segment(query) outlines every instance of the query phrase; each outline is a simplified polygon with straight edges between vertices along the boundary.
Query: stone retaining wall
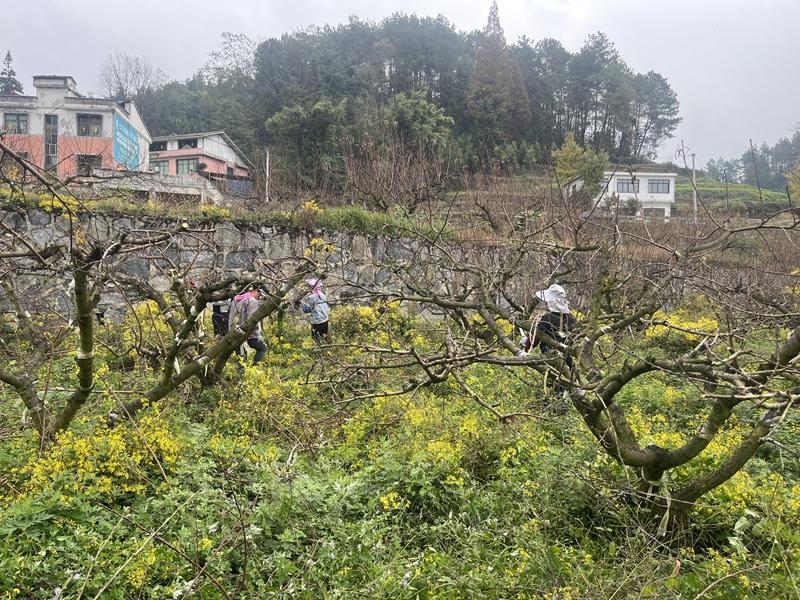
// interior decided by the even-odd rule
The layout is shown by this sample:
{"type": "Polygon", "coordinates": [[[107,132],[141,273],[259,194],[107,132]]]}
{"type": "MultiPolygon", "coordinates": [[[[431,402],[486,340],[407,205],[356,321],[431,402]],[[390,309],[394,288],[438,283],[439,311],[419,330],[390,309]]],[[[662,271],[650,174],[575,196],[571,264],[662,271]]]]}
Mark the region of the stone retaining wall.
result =
{"type": "MultiPolygon", "coordinates": [[[[315,238],[323,239],[334,248],[324,261],[327,278],[327,289],[333,302],[362,301],[372,292],[389,293],[401,289],[402,283],[395,273],[396,267],[411,268],[429,286],[445,288],[451,282],[454,274],[438,265],[455,257],[457,262],[476,261],[487,266],[500,260],[496,248],[485,248],[474,244],[452,243],[445,246],[418,239],[340,232],[291,230],[253,223],[201,221],[189,223],[189,230],[178,233],[167,243],[126,254],[111,261],[111,271],[146,281],[158,291],[167,291],[171,285],[170,270],[179,272],[189,266],[189,277],[200,278],[210,272],[223,273],[227,272],[254,278],[278,265],[286,267],[295,264],[315,238]]],[[[70,225],[68,218],[38,209],[2,208],[0,212],[0,221],[41,249],[54,244],[68,248],[70,225]]],[[[106,243],[125,233],[131,238],[177,229],[177,220],[117,215],[85,215],[80,218],[81,235],[106,243]]],[[[68,273],[46,273],[28,270],[17,277],[26,289],[36,289],[38,295],[58,304],[60,310],[70,310],[72,303],[68,290],[71,277],[68,273]]],[[[109,285],[103,291],[100,307],[110,314],[119,314],[128,308],[125,298],[109,285]]]]}

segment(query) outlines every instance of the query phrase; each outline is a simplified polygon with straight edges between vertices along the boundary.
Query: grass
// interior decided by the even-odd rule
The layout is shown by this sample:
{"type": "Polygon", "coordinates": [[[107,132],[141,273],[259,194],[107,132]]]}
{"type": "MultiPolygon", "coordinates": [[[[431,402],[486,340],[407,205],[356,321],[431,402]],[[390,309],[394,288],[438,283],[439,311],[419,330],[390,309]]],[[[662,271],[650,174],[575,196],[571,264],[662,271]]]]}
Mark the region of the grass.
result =
{"type": "MultiPolygon", "coordinates": [[[[536,375],[522,379],[495,365],[473,365],[462,374],[475,393],[505,410],[532,408],[546,418],[500,423],[448,381],[412,394],[355,402],[342,412],[325,386],[308,385],[309,368],[318,377],[331,376],[330,366],[358,359],[347,347],[317,349],[309,340],[305,324],[293,319],[264,328],[270,350],[266,360],[221,388],[189,388],[144,411],[136,423],[108,430],[97,418],[113,407],[115,390],[135,390],[156,377],[144,357],[137,357],[132,371],[117,371],[107,362],[113,351],[97,355],[103,374],[82,419],[48,452],[40,455],[6,389],[0,387],[0,427],[9,432],[0,442],[0,598],[50,598],[59,586],[64,598],[93,597],[108,583],[103,598],[224,598],[216,583],[235,598],[402,598],[505,598],[563,600],[626,598],[692,599],[711,586],[712,598],[797,597],[792,573],[798,565],[794,460],[766,456],[739,485],[726,486],[726,495],[707,505],[694,532],[708,544],[670,548],[648,534],[644,516],[626,500],[627,480],[615,462],[603,456],[573,410],[561,413],[536,375]]],[[[695,391],[685,380],[652,374],[621,398],[632,413],[631,425],[649,439],[662,440],[676,419],[689,428],[695,391]]],[[[439,345],[428,333],[431,324],[408,317],[397,307],[338,307],[331,318],[340,339],[384,345],[392,340],[439,345]]],[[[398,373],[369,375],[375,388],[395,386],[398,373]]],[[[70,356],[53,361],[52,372],[64,376],[75,367],[70,356]]],[[[111,344],[128,329],[125,323],[103,340],[111,344]]]]}
{"type": "MultiPolygon", "coordinates": [[[[758,188],[747,184],[731,183],[726,187],[725,183],[708,178],[699,178],[696,185],[700,200],[715,208],[727,206],[736,211],[759,208],[763,202],[766,210],[777,210],[789,204],[786,194],[772,190],[762,189],[760,195],[758,188]]],[[[676,202],[680,204],[691,204],[693,188],[690,180],[680,177],[676,185],[676,202]]]]}

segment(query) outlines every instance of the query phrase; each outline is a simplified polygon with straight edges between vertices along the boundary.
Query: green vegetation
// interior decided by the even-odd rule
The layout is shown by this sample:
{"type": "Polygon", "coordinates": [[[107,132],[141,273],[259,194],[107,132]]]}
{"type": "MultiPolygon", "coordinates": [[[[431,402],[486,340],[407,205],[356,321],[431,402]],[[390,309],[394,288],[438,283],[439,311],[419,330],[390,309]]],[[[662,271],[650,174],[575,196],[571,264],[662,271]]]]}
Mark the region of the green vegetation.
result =
{"type": "Polygon", "coordinates": [[[601,183],[603,183],[604,173],[608,166],[608,155],[604,152],[596,152],[578,145],[575,141],[574,136],[570,133],[566,138],[563,145],[553,152],[557,185],[564,186],[577,177],[581,177],[583,184],[581,193],[588,200],[594,199],[600,191],[601,183]]]}
{"type": "MultiPolygon", "coordinates": [[[[737,183],[726,184],[707,177],[699,177],[696,184],[700,199],[708,206],[717,209],[726,209],[750,216],[764,215],[789,207],[789,201],[786,194],[763,188],[760,193],[758,188],[752,185],[737,183]]],[[[688,206],[691,211],[692,192],[693,188],[690,179],[680,178],[676,184],[676,203],[688,206]]]]}
{"type": "MultiPolygon", "coordinates": [[[[438,149],[445,144],[456,172],[486,168],[519,172],[549,158],[550,149],[560,146],[570,131],[580,144],[616,157],[642,159],[653,155],[661,143],[671,136],[680,120],[678,99],[667,78],[651,70],[639,74],[628,65],[607,36],[598,32],[588,36],[579,50],[571,52],[555,39],[533,39],[524,35],[515,41],[506,40],[501,24],[503,16],[494,3],[483,31],[459,31],[445,16],[425,17],[400,12],[374,22],[353,16],[346,24],[311,27],[264,40],[260,45],[242,34],[224,33],[219,47],[193,77],[184,81],[146,80],[139,88],[126,90],[136,101],[152,134],[223,129],[253,159],[267,140],[272,150],[274,181],[303,186],[317,196],[347,186],[341,156],[354,150],[338,141],[373,139],[376,143],[391,132],[422,130],[433,113],[441,124],[448,123],[446,136],[433,135],[438,149]],[[393,119],[397,106],[411,99],[423,100],[414,109],[401,111],[402,119],[393,119]]],[[[117,55],[109,62],[118,71],[156,71],[145,59],[117,55]]]]}
{"type": "Polygon", "coordinates": [[[752,146],[738,158],[730,159],[719,158],[708,161],[705,170],[715,180],[746,184],[780,192],[784,191],[787,184],[792,184],[792,177],[790,173],[797,167],[800,156],[800,132],[796,131],[791,137],[782,137],[772,147],[763,142],[759,147],[752,146]]]}
{"type": "MultiPolygon", "coordinates": [[[[451,380],[404,395],[368,397],[343,403],[318,381],[336,374],[336,365],[361,357],[354,347],[313,347],[305,326],[291,320],[266,326],[269,359],[218,388],[190,387],[141,412],[137,420],[109,429],[101,416],[156,377],[145,355],[130,349],[133,362],[121,367],[116,348],[129,346],[132,321],[123,326],[105,324],[97,364],[97,386],[83,415],[45,452],[39,454],[34,433],[20,426],[19,415],[7,388],[0,388],[0,598],[51,598],[58,587],[62,598],[159,598],[192,595],[199,598],[542,598],[554,599],[643,598],[692,598],[704,591],[709,598],[795,597],[799,551],[800,465],[796,455],[770,450],[699,502],[690,537],[680,546],[654,536],[647,516],[637,507],[628,473],[601,451],[576,414],[558,401],[540,376],[491,365],[473,365],[463,372],[464,384],[501,412],[539,412],[542,418],[499,421],[451,380]]],[[[653,373],[623,391],[631,426],[647,443],[675,444],[674,423],[689,424],[697,390],[686,380],[653,373]]],[[[438,346],[442,333],[435,324],[408,317],[400,305],[338,308],[333,312],[334,340],[391,347],[412,345],[421,353],[438,346]]],[[[724,458],[746,428],[747,412],[743,409],[703,456],[703,464],[686,465],[672,475],[678,479],[724,458]]],[[[362,372],[347,383],[356,394],[394,388],[401,372],[362,372]]],[[[40,375],[52,377],[51,395],[75,367],[71,356],[57,356],[40,375]]],[[[800,422],[791,414],[775,441],[788,446],[800,441],[800,422]]],[[[687,322],[678,314],[661,316],[675,327],[715,328],[712,322],[687,322]]],[[[154,343],[170,329],[158,318],[142,334],[154,343]]],[[[667,334],[657,325],[639,342],[644,347],[667,334]]],[[[677,331],[678,340],[693,342],[691,335],[677,331]]]]}

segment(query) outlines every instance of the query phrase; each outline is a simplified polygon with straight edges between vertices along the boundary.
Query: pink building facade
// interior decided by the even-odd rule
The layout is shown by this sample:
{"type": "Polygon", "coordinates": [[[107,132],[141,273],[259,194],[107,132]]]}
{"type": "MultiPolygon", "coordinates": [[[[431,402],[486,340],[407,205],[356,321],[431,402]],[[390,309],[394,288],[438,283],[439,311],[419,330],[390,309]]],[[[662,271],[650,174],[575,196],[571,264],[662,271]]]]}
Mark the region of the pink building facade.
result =
{"type": "Polygon", "coordinates": [[[53,171],[61,177],[90,174],[93,168],[133,171],[147,171],[151,137],[133,101],[83,97],[78,91],[74,79],[69,76],[35,76],[33,80],[36,96],[0,95],[0,127],[4,132],[4,141],[14,150],[40,168],[53,171]]]}
{"type": "Polygon", "coordinates": [[[149,163],[151,171],[156,171],[164,175],[180,175],[201,172],[212,179],[250,179],[253,166],[247,158],[223,130],[201,133],[154,137],[150,145],[149,163]]]}

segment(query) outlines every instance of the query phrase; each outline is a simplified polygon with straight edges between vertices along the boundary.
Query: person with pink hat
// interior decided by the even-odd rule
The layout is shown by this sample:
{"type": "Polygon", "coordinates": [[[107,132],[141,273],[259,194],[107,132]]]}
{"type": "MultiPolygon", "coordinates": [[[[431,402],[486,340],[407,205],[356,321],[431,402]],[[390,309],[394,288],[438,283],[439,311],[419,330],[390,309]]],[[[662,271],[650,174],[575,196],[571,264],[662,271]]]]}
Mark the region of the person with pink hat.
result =
{"type": "MultiPolygon", "coordinates": [[[[245,322],[255,313],[260,304],[261,289],[254,285],[251,289],[235,296],[231,305],[229,312],[228,321],[229,329],[233,329],[245,322]]],[[[267,352],[267,346],[263,338],[260,321],[249,335],[247,340],[247,344],[256,351],[252,363],[254,365],[263,360],[267,352]]]]}

